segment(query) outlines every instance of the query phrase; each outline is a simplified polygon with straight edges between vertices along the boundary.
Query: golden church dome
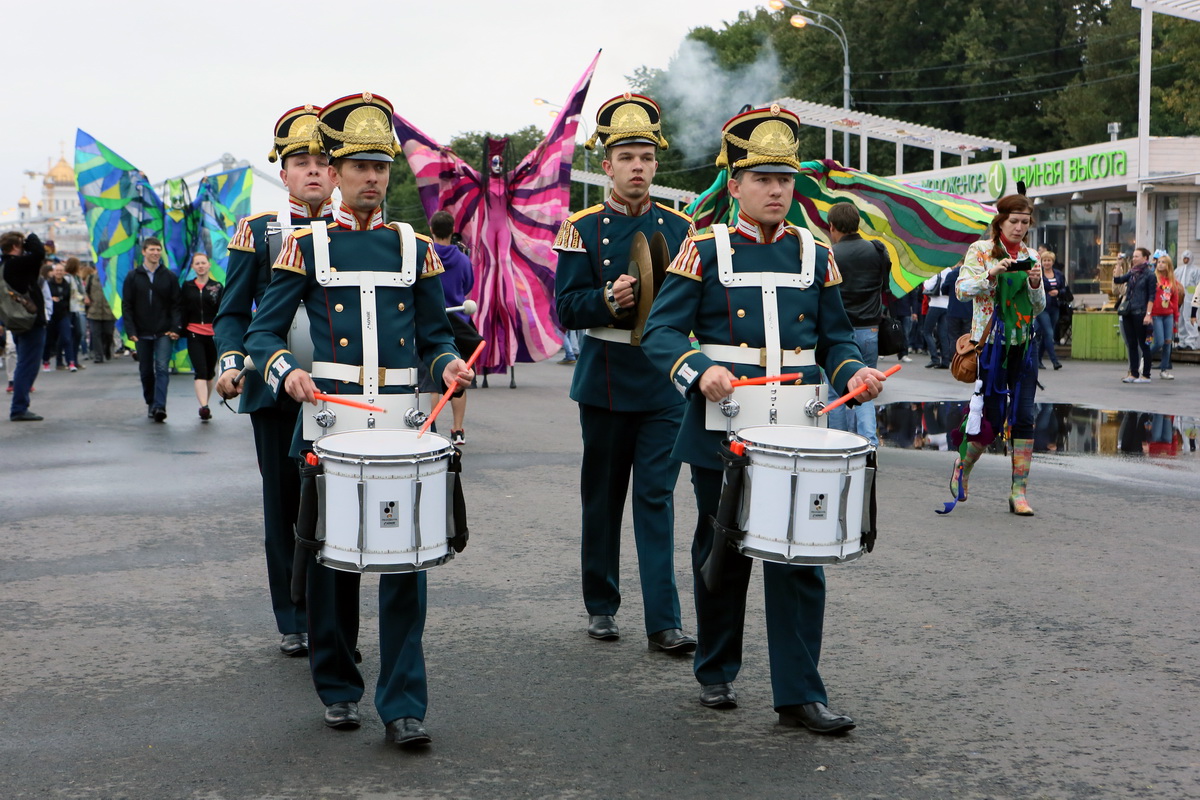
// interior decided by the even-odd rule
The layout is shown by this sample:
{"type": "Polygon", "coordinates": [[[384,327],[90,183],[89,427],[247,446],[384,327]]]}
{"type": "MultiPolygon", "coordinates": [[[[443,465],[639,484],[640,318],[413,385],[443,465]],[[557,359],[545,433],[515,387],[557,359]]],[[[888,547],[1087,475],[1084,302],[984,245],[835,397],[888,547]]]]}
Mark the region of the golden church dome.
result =
{"type": "Polygon", "coordinates": [[[74,170],[62,156],[60,159],[46,174],[45,181],[48,184],[75,186],[75,174],[74,170]]]}

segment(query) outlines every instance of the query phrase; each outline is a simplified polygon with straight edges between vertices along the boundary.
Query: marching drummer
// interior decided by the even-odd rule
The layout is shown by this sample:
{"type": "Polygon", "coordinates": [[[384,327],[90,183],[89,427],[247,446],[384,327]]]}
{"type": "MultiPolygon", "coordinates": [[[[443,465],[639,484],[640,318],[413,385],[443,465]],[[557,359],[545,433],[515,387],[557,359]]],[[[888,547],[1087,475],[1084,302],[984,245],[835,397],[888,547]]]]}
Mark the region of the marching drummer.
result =
{"type": "MultiPolygon", "coordinates": [[[[865,384],[864,400],[876,397],[886,376],[864,364],[837,287],[841,280],[831,253],[804,231],[787,227],[786,216],[792,202],[797,153],[798,117],[776,105],[739,114],[725,124],[717,166],[730,169],[729,194],[741,204],[735,228],[691,236],[670,266],[646,325],[643,350],[684,395],[688,404],[673,455],[690,465],[699,515],[692,550],[699,638],[694,667],[703,706],[719,709],[736,708],[739,699],[733,684],[740,667],[746,596],[753,559],[732,551],[724,554],[721,570],[706,584],[700,570],[716,547],[727,548],[711,527],[722,488],[722,465],[717,452],[723,432],[706,427],[706,406],[734,394],[733,380],[799,371],[801,385],[819,385],[823,368],[839,395],[865,384]],[[702,349],[692,349],[688,334],[693,331],[702,349]]],[[[774,707],[782,724],[825,734],[845,733],[855,726],[849,717],[831,712],[818,668],[824,611],[825,587],[823,568],[763,561],[766,617],[774,707]]]]}
{"type": "Polygon", "coordinates": [[[582,592],[589,619],[588,636],[605,642],[619,638],[616,616],[620,605],[619,560],[623,510],[632,472],[633,521],[649,650],[681,655],[693,653],[697,640],[683,632],[674,570],[673,495],[680,465],[670,454],[682,416],[682,399],[641,351],[640,338],[655,287],[648,264],[634,265],[630,249],[638,239],[647,255],[652,240],[661,253],[662,270],[691,230],[690,218],[650,199],[659,148],[665,148],[658,105],[649,98],[628,93],[606,101],[598,111],[596,134],[584,145],[590,150],[598,138],[605,149],[604,170],[614,185],[606,202],[576,213],[563,222],[554,246],[560,255],[556,272],[558,316],[565,330],[586,329],[569,396],[578,403],[583,443],[581,478],[582,514],[582,592]]]}
{"type": "MultiPolygon", "coordinates": [[[[428,237],[405,238],[407,226],[385,225],[381,209],[394,157],[399,151],[392,125],[393,106],[383,98],[366,93],[341,98],[321,110],[318,123],[320,138],[330,158],[331,177],[343,196],[325,236],[308,228],[290,235],[274,265],[274,276],[246,338],[247,347],[276,396],[285,394],[301,403],[314,403],[316,392],[369,396],[386,405],[389,397],[413,394],[417,369],[422,360],[445,385],[468,386],[473,375],[455,349],[438,275],[443,269],[428,237]],[[301,368],[284,340],[301,300],[308,311],[313,349],[313,373],[301,368]]],[[[386,740],[407,747],[425,745],[432,741],[423,725],[428,699],[425,667],[421,641],[426,617],[426,573],[381,574],[379,587],[380,671],[374,701],[386,729],[386,740]]],[[[324,724],[340,730],[359,728],[363,678],[355,664],[358,624],[360,574],[310,564],[307,581],[310,660],[316,691],[325,705],[324,724]]],[[[299,457],[317,433],[305,427],[314,415],[301,411],[293,453],[299,457]]],[[[381,415],[384,424],[401,424],[402,413],[381,415]]]]}
{"type": "MultiPolygon", "coordinates": [[[[242,218],[229,245],[227,283],[214,325],[220,359],[220,374],[216,389],[227,401],[241,395],[239,412],[250,414],[262,480],[266,559],[270,596],[281,641],[279,648],[284,655],[296,657],[307,655],[307,626],[303,607],[291,599],[294,535],[300,484],[296,461],[289,456],[299,405],[285,394],[276,399],[257,372],[247,371],[240,380],[234,381],[244,367],[244,337],[255,307],[260,305],[271,276],[271,265],[282,246],[282,232],[268,231],[268,225],[276,222],[277,214],[269,212],[242,218]]],[[[282,225],[300,224],[332,215],[332,185],[326,154],[308,152],[320,108],[310,104],[287,110],[275,124],[274,145],[268,158],[281,164],[280,176],[289,190],[288,218],[279,220],[282,225]]]]}

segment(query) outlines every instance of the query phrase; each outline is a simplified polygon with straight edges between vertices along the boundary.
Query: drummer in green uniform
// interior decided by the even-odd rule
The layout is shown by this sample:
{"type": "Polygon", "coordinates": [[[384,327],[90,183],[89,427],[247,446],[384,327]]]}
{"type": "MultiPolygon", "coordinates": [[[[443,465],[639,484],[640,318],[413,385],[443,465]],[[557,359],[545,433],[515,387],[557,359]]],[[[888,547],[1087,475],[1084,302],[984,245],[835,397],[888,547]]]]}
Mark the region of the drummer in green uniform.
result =
{"type": "Polygon", "coordinates": [[[683,632],[673,563],[673,495],[680,465],[671,455],[683,408],[680,396],[647,359],[639,343],[654,287],[631,261],[631,249],[637,239],[648,256],[650,242],[657,242],[663,269],[691,230],[690,218],[652,200],[649,193],[656,169],[658,148],[668,146],[661,132],[659,106],[650,98],[627,93],[604,102],[597,115],[597,134],[584,145],[591,149],[598,137],[606,150],[602,167],[614,184],[606,202],[576,213],[563,222],[554,246],[559,254],[556,276],[558,317],[565,330],[586,329],[569,396],[578,403],[583,443],[581,478],[582,514],[582,591],[589,618],[588,635],[597,640],[615,640],[620,635],[615,617],[620,606],[619,561],[623,510],[632,472],[633,529],[638,556],[646,635],[651,650],[687,655],[695,650],[695,639],[683,632]],[[644,308],[639,320],[638,299],[644,308]]]}
{"type": "MultiPolygon", "coordinates": [[[[864,364],[839,295],[840,277],[831,253],[804,231],[786,226],[786,214],[793,199],[799,120],[793,113],[774,106],[742,113],[725,124],[718,166],[730,169],[729,194],[741,204],[736,226],[690,237],[672,263],[646,324],[642,350],[685,396],[688,405],[673,455],[690,464],[699,517],[692,549],[699,641],[693,669],[701,687],[700,702],[710,708],[734,708],[739,702],[733,683],[740,670],[746,596],[753,559],[732,551],[724,554],[723,570],[707,585],[700,570],[714,548],[727,545],[714,534],[711,518],[716,514],[722,486],[722,464],[717,453],[724,429],[706,421],[706,406],[734,395],[733,380],[799,372],[801,385],[819,385],[822,368],[839,395],[866,384],[864,400],[878,396],[885,376],[864,364]],[[698,351],[689,342],[690,331],[701,345],[698,351]]],[[[819,671],[825,592],[823,568],[763,561],[766,615],[773,702],[781,723],[825,734],[844,733],[855,726],[849,717],[831,712],[819,671]]]]}
{"type": "MultiPolygon", "coordinates": [[[[385,225],[381,207],[387,188],[391,163],[399,150],[392,125],[393,106],[380,96],[364,93],[339,99],[323,109],[317,122],[324,151],[330,155],[332,176],[343,197],[325,234],[320,221],[289,236],[274,266],[274,276],[246,336],[247,348],[276,396],[285,394],[300,403],[315,403],[315,392],[367,397],[389,411],[364,424],[344,405],[317,421],[311,410],[301,412],[292,455],[301,456],[321,433],[348,429],[405,425],[404,407],[415,400],[416,371],[427,364],[433,377],[445,385],[468,386],[474,375],[456,351],[438,275],[443,269],[430,240],[401,224],[385,225]],[[308,315],[313,351],[312,371],[303,369],[285,341],[292,320],[302,300],[308,315]]],[[[374,701],[388,740],[409,748],[431,742],[423,724],[428,698],[422,639],[426,615],[426,572],[381,575],[379,593],[380,666],[374,701]]],[[[359,614],[359,574],[313,564],[308,568],[307,599],[311,669],[318,694],[326,706],[324,724],[340,730],[359,728],[364,681],[355,663],[359,614]]]]}
{"type": "Polygon", "coordinates": [[[272,262],[281,248],[285,226],[299,225],[332,215],[332,183],[326,154],[308,152],[321,108],[310,104],[286,111],[276,123],[274,143],[268,160],[281,163],[280,177],[289,190],[288,209],[282,215],[271,211],[241,219],[230,243],[226,285],[214,327],[221,364],[216,390],[227,401],[241,395],[239,413],[250,414],[263,490],[264,537],[269,589],[278,631],[283,636],[279,648],[287,656],[306,656],[308,639],[304,608],[291,599],[295,523],[299,498],[298,462],[289,455],[299,404],[284,394],[277,401],[257,372],[248,371],[239,380],[245,357],[243,340],[255,307],[260,306],[270,278],[272,262]]]}

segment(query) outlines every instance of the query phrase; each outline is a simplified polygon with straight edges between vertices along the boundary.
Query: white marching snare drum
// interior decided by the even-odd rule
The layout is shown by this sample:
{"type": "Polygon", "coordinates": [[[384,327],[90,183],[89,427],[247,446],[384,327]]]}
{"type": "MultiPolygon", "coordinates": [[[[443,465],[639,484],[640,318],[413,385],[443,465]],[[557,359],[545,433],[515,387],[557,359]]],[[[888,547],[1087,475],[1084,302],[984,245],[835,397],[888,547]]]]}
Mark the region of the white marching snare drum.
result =
{"type": "Polygon", "coordinates": [[[429,432],[418,440],[416,431],[401,430],[347,431],[324,436],[313,443],[313,450],[323,464],[323,473],[318,479],[319,493],[317,538],[325,541],[316,559],[330,568],[353,572],[399,573],[424,570],[444,563],[455,555],[448,544],[452,506],[448,498],[447,473],[453,449],[449,439],[429,432]]]}
{"type": "Polygon", "coordinates": [[[869,503],[875,470],[867,466],[867,457],[874,449],[869,440],[857,434],[825,428],[798,426],[757,426],[738,430],[735,438],[745,444],[745,455],[751,460],[745,475],[739,528],[746,533],[738,548],[744,555],[768,561],[805,565],[833,564],[853,560],[862,555],[862,534],[869,515],[869,503]]]}

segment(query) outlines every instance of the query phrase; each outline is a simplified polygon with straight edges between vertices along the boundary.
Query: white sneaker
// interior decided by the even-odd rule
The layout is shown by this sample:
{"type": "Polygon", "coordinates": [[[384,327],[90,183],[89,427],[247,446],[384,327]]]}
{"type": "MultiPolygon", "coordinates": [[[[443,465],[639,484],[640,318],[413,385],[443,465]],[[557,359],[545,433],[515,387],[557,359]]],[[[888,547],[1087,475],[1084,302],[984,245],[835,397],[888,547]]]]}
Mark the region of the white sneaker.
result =
{"type": "Polygon", "coordinates": [[[1170,380],[1174,380],[1173,372],[1169,371],[1164,371],[1160,373],[1160,379],[1170,380]]]}
{"type": "Polygon", "coordinates": [[[910,363],[914,360],[912,358],[906,355],[899,360],[905,363],[910,363]]]}
{"type": "Polygon", "coordinates": [[[1137,377],[1131,382],[1143,384],[1146,383],[1151,383],[1151,379],[1147,377],[1137,377]]]}
{"type": "Polygon", "coordinates": [[[1127,376],[1122,379],[1123,384],[1124,383],[1133,383],[1137,380],[1132,376],[1127,376]]]}

